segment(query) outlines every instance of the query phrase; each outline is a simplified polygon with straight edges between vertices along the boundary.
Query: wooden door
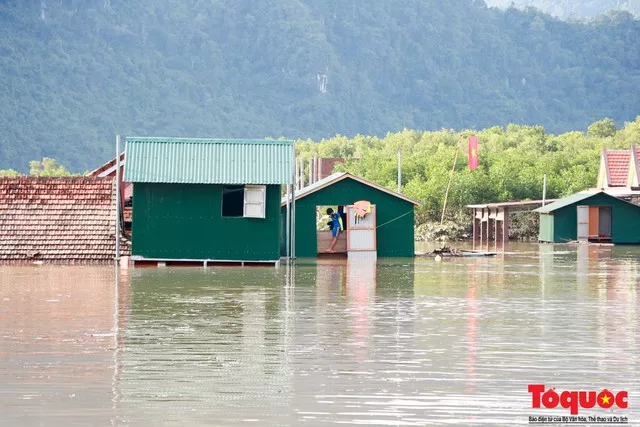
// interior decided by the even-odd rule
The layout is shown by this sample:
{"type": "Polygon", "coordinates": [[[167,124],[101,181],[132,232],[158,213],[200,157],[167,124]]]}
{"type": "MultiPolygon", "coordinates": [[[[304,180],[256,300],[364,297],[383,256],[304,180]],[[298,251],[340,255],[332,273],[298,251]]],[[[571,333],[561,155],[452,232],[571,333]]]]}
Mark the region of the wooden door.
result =
{"type": "Polygon", "coordinates": [[[376,206],[371,204],[371,212],[363,218],[357,218],[355,214],[355,208],[350,204],[347,208],[347,252],[354,252],[362,251],[367,252],[374,252],[377,250],[376,235],[376,206]]]}
{"type": "Polygon", "coordinates": [[[589,206],[589,216],[588,220],[589,224],[589,238],[599,238],[599,206],[589,206]]]}

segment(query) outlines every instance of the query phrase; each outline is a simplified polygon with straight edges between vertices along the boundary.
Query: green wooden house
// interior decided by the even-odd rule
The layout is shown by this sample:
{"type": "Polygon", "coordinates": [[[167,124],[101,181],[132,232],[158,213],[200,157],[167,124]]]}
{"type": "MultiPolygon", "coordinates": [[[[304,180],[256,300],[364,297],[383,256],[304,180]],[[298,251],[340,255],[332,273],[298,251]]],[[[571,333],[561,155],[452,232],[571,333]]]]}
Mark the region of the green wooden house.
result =
{"type": "MultiPolygon", "coordinates": [[[[295,192],[295,257],[316,257],[328,247],[331,241],[331,232],[318,230],[318,217],[322,215],[327,206],[341,207],[350,205],[359,200],[369,201],[375,208],[375,235],[373,239],[377,246],[376,251],[378,257],[413,257],[415,253],[414,222],[414,207],[421,205],[417,201],[349,173],[335,173],[295,192]]],[[[348,227],[341,235],[335,248],[336,252],[347,252],[346,239],[349,231],[348,227]]],[[[282,221],[284,221],[287,198],[281,200],[282,212],[282,221]]],[[[284,254],[285,247],[282,247],[280,252],[284,254]]],[[[284,226],[282,226],[282,236],[284,236],[284,226]]],[[[285,243],[285,237],[280,240],[285,243]]]]}
{"type": "Polygon", "coordinates": [[[292,141],[149,138],[127,138],[126,149],[125,181],[133,183],[132,263],[189,261],[202,263],[226,261],[279,263],[280,211],[281,185],[291,182],[292,141]]]}
{"type": "Polygon", "coordinates": [[[573,241],[607,242],[625,244],[640,244],[640,206],[634,204],[601,191],[584,191],[559,200],[534,210],[540,214],[540,228],[538,241],[542,242],[561,243],[573,241]]]}

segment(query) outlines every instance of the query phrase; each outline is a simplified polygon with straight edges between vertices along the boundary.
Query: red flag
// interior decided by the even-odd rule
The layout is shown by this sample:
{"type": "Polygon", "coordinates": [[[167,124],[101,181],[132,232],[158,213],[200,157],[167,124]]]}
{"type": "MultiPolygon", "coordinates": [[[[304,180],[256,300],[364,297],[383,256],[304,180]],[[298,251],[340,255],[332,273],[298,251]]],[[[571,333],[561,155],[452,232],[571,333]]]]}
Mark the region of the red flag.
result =
{"type": "Polygon", "coordinates": [[[468,159],[469,169],[472,170],[476,169],[478,166],[478,141],[477,136],[470,136],[469,139],[468,155],[468,159]]]}

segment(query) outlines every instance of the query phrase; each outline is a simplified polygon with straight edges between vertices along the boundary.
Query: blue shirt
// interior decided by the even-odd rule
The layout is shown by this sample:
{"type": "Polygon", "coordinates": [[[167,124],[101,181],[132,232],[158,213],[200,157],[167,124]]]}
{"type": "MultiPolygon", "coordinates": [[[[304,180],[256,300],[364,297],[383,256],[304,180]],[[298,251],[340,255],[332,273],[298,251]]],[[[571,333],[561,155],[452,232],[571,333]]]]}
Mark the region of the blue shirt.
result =
{"type": "Polygon", "coordinates": [[[341,216],[339,213],[335,213],[335,211],[331,216],[331,218],[333,222],[333,228],[336,229],[340,229],[340,222],[341,216]]]}

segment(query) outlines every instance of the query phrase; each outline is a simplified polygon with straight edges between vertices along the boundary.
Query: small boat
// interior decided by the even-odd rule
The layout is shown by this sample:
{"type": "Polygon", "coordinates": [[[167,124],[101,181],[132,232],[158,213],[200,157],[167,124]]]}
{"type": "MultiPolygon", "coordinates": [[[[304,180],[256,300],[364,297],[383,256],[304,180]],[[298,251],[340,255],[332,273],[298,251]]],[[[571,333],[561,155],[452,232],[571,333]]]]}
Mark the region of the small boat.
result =
{"type": "Polygon", "coordinates": [[[489,252],[469,250],[450,248],[445,246],[443,248],[434,250],[433,252],[427,253],[419,253],[415,256],[431,257],[435,257],[439,256],[443,258],[448,257],[490,257],[498,255],[496,252],[489,252]]]}
{"type": "Polygon", "coordinates": [[[466,251],[462,251],[459,256],[466,257],[488,257],[495,256],[498,254],[495,252],[484,252],[466,251]]]}

